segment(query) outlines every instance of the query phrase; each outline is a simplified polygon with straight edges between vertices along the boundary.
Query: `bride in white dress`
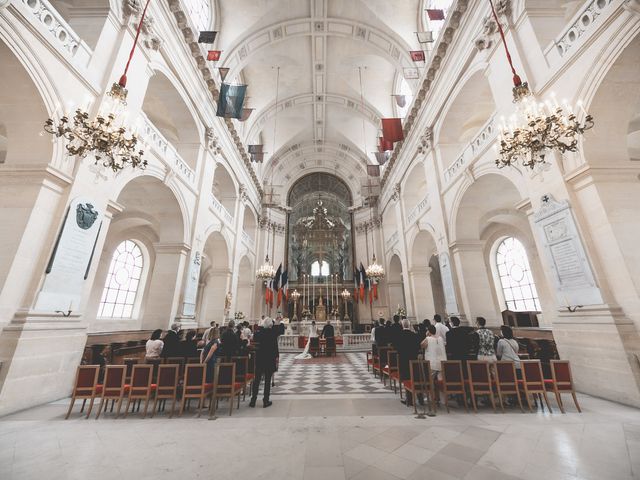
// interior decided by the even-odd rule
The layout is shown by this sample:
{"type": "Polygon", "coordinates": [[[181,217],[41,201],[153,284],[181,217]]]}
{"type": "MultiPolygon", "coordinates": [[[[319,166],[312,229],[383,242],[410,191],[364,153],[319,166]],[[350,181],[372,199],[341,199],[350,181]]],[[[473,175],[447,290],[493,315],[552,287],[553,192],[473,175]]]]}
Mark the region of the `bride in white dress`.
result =
{"type": "Polygon", "coordinates": [[[311,338],[318,337],[315,321],[312,321],[310,327],[309,336],[306,343],[304,351],[300,354],[295,357],[297,359],[308,359],[313,357],[309,352],[311,338]]]}

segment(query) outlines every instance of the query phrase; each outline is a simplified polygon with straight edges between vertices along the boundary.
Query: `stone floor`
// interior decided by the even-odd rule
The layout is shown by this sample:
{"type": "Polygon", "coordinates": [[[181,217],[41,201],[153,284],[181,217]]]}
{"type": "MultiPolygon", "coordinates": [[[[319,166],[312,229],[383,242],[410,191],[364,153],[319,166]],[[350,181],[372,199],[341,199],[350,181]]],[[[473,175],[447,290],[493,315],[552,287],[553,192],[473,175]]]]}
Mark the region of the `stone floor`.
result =
{"type": "MultiPolygon", "coordinates": [[[[287,394],[273,396],[273,407],[249,409],[245,401],[231,418],[223,414],[212,422],[188,412],[181,418],[170,419],[163,415],[143,420],[134,415],[116,420],[109,414],[99,419],[84,420],[77,412],[67,421],[63,420],[68,402],[61,401],[0,418],[0,479],[192,479],[314,479],[331,480],[424,479],[433,480],[460,479],[591,480],[640,478],[640,410],[581,395],[582,415],[571,406],[566,414],[541,412],[524,414],[513,410],[503,415],[484,408],[476,415],[453,409],[450,414],[439,410],[437,417],[418,419],[390,393],[364,394],[287,394]]],[[[287,379],[281,372],[277,384],[287,379]]]]}

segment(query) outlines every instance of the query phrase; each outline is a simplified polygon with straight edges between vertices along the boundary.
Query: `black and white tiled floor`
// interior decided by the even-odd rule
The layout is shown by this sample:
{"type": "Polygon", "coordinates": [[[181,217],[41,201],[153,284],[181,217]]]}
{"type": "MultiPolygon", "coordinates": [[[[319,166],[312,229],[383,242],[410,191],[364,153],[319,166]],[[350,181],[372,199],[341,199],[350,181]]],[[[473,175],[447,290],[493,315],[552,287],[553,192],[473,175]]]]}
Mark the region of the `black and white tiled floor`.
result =
{"type": "Polygon", "coordinates": [[[276,386],[271,392],[276,395],[323,394],[389,394],[391,389],[383,387],[382,382],[367,371],[366,354],[358,352],[340,354],[335,358],[304,360],[295,360],[295,354],[282,353],[280,357],[279,370],[276,374],[275,380],[276,386]]]}

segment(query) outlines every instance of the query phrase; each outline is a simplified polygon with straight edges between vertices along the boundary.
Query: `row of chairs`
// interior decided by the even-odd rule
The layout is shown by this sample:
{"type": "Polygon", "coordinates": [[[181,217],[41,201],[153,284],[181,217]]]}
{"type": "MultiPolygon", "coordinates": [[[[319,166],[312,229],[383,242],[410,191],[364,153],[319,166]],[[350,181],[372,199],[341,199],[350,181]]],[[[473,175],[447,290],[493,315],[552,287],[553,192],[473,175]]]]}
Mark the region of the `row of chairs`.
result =
{"type": "Polygon", "coordinates": [[[116,418],[120,415],[123,402],[127,400],[124,416],[126,417],[132,403],[140,408],[140,403],[144,401],[142,417],[146,417],[151,399],[153,398],[152,417],[156,414],[159,403],[162,409],[167,401],[171,401],[171,417],[173,416],[179,396],[181,396],[179,415],[183,414],[185,408],[191,400],[198,400],[198,417],[209,398],[210,415],[215,415],[220,398],[229,398],[229,415],[233,414],[233,398],[238,397],[237,408],[239,408],[240,396],[246,397],[246,391],[254,379],[254,374],[249,371],[249,357],[232,357],[230,362],[220,362],[216,364],[214,379],[212,383],[206,383],[206,365],[189,363],[184,366],[184,372],[181,376],[179,364],[133,364],[130,378],[127,382],[127,365],[109,365],[105,368],[104,381],[99,384],[100,365],[84,365],[78,367],[70,404],[65,420],[69,418],[76,400],[83,400],[81,412],[83,412],[88,399],[90,404],[85,418],[89,418],[95,401],[100,398],[96,419],[105,411],[110,400],[112,412],[117,401],[116,418]]]}
{"type": "Polygon", "coordinates": [[[385,385],[388,378],[390,387],[396,392],[398,386],[401,399],[403,390],[416,394],[425,394],[432,404],[432,409],[435,413],[436,388],[444,397],[444,403],[448,413],[450,396],[455,395],[464,402],[465,410],[468,411],[467,394],[471,400],[473,410],[477,413],[477,396],[487,396],[495,412],[496,408],[494,395],[497,396],[501,408],[504,413],[505,397],[514,396],[520,408],[524,412],[521,395],[524,395],[529,411],[533,411],[531,399],[537,404],[538,399],[544,410],[543,399],[549,411],[552,412],[547,393],[553,392],[561,412],[565,413],[561,393],[571,393],[577,411],[581,412],[573,383],[570,362],[562,360],[551,360],[551,379],[544,378],[542,367],[539,360],[521,360],[521,379],[517,373],[515,363],[510,361],[499,361],[494,364],[484,361],[470,360],[466,362],[466,371],[462,361],[442,361],[440,367],[440,378],[434,382],[430,363],[424,360],[411,360],[410,365],[410,379],[400,382],[398,353],[390,348],[380,348],[377,355],[371,355],[371,362],[368,361],[374,376],[379,376],[385,385]]]}

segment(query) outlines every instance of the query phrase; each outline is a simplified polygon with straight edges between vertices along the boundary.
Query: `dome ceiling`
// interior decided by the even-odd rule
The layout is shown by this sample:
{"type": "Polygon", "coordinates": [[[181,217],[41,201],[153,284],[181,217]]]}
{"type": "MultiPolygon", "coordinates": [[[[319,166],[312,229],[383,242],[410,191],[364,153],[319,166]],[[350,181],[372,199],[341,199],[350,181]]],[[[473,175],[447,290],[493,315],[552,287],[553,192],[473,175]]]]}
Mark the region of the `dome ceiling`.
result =
{"type": "Polygon", "coordinates": [[[215,24],[219,32],[215,47],[224,52],[217,66],[230,68],[227,82],[248,84],[246,107],[255,109],[248,121],[235,125],[246,144],[264,144],[265,163],[256,165],[256,171],[264,183],[287,186],[305,174],[315,171],[336,172],[356,193],[361,179],[366,176],[366,162],[375,163],[374,154],[381,117],[405,116],[395,104],[392,94],[411,94],[415,85],[404,79],[403,68],[414,66],[408,51],[421,49],[414,33],[424,29],[424,1],[406,0],[395,2],[382,0],[218,0],[215,6],[215,24]],[[363,100],[359,72],[362,77],[363,100]]]}

